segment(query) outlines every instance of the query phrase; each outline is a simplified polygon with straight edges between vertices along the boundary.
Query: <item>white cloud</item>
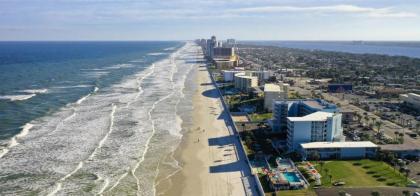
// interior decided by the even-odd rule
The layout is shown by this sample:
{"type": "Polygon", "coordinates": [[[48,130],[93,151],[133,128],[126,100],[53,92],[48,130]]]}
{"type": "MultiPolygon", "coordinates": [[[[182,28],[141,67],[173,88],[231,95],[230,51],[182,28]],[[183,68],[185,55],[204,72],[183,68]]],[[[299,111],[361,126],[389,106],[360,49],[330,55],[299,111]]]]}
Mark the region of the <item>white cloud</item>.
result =
{"type": "Polygon", "coordinates": [[[249,13],[262,13],[260,14],[269,13],[303,12],[310,13],[331,13],[354,14],[363,14],[372,17],[378,17],[376,18],[385,17],[403,18],[410,17],[417,17],[417,13],[405,12],[397,11],[392,8],[381,8],[363,7],[352,5],[333,5],[329,6],[315,6],[309,7],[287,6],[270,6],[254,7],[233,9],[229,11],[236,13],[240,13],[244,14],[249,13]]]}

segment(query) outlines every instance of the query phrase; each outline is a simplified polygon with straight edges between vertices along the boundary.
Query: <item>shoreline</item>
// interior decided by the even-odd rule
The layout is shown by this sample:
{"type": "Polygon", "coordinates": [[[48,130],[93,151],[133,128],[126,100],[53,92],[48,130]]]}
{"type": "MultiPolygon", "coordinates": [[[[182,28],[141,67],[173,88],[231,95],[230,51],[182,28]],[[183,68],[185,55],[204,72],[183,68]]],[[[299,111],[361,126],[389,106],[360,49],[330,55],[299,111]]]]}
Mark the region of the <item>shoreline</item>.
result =
{"type": "MultiPolygon", "coordinates": [[[[177,148],[173,153],[173,157],[177,160],[181,169],[169,176],[158,180],[159,184],[156,187],[156,195],[245,195],[244,186],[242,180],[242,167],[247,163],[238,160],[236,149],[234,142],[235,136],[230,135],[225,122],[226,118],[219,95],[215,87],[212,83],[205,63],[197,62],[193,81],[197,86],[193,95],[192,125],[184,128],[183,136],[177,148]]],[[[197,53],[196,61],[204,59],[200,54],[201,48],[197,47],[197,53]]]]}

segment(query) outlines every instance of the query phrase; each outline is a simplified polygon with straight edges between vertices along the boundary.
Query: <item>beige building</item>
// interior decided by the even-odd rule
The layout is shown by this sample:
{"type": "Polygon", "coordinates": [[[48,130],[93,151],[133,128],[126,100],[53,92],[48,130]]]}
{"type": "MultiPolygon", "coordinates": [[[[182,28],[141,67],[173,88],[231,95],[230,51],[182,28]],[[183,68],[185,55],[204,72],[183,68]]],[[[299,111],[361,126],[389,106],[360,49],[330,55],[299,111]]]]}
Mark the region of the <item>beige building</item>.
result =
{"type": "Polygon", "coordinates": [[[284,89],[284,86],[280,87],[279,85],[275,84],[265,84],[264,87],[264,108],[268,110],[268,111],[272,111],[273,107],[273,102],[276,100],[284,100],[288,98],[287,92],[288,91],[284,89]]]}
{"type": "Polygon", "coordinates": [[[244,91],[248,91],[250,88],[257,87],[258,85],[258,77],[250,76],[245,75],[245,73],[238,73],[234,75],[234,84],[235,88],[237,88],[244,91]]]}

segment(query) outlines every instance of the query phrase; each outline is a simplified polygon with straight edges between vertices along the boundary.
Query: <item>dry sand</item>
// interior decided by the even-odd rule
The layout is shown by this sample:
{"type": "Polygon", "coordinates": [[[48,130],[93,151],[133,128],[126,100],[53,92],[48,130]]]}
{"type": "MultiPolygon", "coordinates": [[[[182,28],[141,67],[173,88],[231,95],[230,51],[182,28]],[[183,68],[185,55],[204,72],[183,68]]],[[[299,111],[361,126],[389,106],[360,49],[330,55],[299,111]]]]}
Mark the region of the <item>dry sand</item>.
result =
{"type": "Polygon", "coordinates": [[[175,158],[180,161],[180,165],[182,169],[167,180],[162,181],[157,187],[157,195],[168,195],[172,196],[187,195],[210,195],[214,196],[218,195],[222,196],[231,195],[245,195],[244,186],[241,179],[241,168],[247,167],[245,161],[238,161],[235,145],[232,144],[235,136],[231,136],[224,121],[223,111],[220,99],[215,87],[211,84],[211,80],[208,72],[204,64],[197,64],[198,70],[196,76],[198,87],[193,99],[193,126],[185,133],[182,141],[178,149],[175,153],[175,158]]]}

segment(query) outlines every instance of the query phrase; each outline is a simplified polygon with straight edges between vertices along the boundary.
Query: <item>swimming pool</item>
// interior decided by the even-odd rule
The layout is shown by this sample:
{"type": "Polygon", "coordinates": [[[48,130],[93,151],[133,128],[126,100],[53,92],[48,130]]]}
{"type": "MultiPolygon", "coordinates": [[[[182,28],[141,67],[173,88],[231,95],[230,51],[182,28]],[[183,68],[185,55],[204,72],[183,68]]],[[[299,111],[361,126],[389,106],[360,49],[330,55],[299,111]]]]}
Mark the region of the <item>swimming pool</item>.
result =
{"type": "Polygon", "coordinates": [[[292,172],[286,172],[282,173],[287,180],[287,181],[291,182],[295,182],[296,183],[300,182],[300,178],[298,177],[296,173],[292,172]]]}

